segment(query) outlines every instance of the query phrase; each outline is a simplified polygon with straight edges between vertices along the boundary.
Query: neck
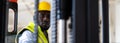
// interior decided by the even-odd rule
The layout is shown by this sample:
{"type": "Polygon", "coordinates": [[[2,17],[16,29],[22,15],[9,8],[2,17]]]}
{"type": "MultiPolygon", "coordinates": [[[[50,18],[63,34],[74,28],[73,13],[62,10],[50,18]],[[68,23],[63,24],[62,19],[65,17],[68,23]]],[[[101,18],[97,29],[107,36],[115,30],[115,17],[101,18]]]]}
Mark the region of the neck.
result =
{"type": "Polygon", "coordinates": [[[49,30],[46,28],[41,27],[41,30],[44,31],[49,30]]]}

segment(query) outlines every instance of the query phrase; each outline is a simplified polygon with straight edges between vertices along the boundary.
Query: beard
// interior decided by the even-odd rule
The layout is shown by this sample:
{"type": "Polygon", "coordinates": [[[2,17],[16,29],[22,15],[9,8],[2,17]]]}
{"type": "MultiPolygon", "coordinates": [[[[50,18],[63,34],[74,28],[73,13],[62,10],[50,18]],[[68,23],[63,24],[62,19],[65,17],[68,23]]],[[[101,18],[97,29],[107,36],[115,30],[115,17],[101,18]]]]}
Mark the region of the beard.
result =
{"type": "Polygon", "coordinates": [[[50,23],[46,22],[43,22],[39,23],[40,27],[44,30],[48,30],[50,26],[50,23]]]}

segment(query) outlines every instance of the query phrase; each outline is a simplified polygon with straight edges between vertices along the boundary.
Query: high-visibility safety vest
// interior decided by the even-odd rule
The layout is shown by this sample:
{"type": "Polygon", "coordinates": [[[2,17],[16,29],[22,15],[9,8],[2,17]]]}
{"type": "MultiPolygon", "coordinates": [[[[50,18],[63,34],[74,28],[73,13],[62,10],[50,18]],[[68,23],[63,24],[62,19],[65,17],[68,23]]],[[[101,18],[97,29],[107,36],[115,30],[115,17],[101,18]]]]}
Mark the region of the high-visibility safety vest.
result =
{"type": "MultiPolygon", "coordinates": [[[[17,43],[18,39],[18,37],[20,37],[22,33],[26,30],[28,30],[32,32],[33,34],[35,25],[32,21],[30,24],[19,32],[18,33],[16,37],[15,42],[17,43]]],[[[46,37],[42,31],[39,25],[38,28],[38,40],[37,38],[38,42],[39,43],[48,43],[48,41],[46,37]],[[40,33],[40,34],[39,35],[39,33],[40,33]]]]}

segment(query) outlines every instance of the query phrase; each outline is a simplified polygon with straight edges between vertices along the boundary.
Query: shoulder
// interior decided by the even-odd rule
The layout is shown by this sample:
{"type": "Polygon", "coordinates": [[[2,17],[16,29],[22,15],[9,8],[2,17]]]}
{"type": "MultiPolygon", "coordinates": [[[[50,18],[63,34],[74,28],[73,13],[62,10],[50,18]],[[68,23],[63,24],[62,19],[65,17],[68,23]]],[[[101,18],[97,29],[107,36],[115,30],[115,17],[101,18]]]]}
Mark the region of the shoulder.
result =
{"type": "Polygon", "coordinates": [[[27,30],[26,30],[21,34],[24,36],[31,36],[33,33],[31,31],[27,30]]]}
{"type": "Polygon", "coordinates": [[[32,38],[33,40],[33,33],[28,30],[25,30],[21,35],[19,38],[19,43],[24,42],[33,42],[32,38]]]}
{"type": "MultiPolygon", "coordinates": [[[[20,39],[21,37],[25,37],[25,38],[30,37],[32,37],[33,33],[31,32],[32,31],[26,30],[21,34],[20,39]]],[[[23,39],[24,39],[24,38],[23,38],[23,39]]]]}

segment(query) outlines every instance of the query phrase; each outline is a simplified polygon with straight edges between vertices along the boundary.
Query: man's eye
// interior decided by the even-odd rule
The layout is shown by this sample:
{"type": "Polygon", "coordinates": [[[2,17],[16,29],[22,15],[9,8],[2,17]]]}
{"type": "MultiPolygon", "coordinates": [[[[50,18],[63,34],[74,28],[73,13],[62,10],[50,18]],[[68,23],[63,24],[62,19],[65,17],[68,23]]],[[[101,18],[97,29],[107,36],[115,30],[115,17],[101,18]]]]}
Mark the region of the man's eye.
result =
{"type": "Polygon", "coordinates": [[[39,17],[43,17],[44,15],[43,14],[39,14],[39,17]]]}

